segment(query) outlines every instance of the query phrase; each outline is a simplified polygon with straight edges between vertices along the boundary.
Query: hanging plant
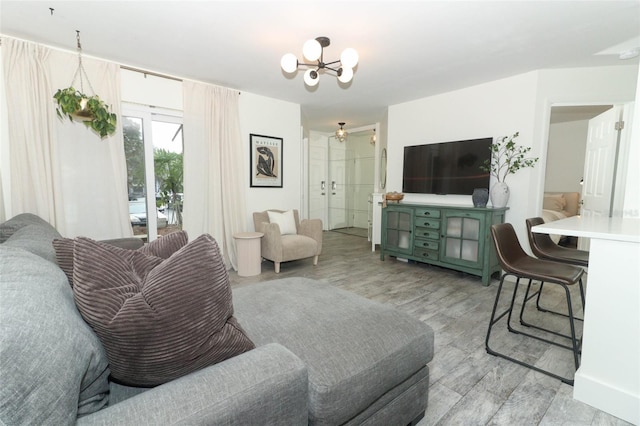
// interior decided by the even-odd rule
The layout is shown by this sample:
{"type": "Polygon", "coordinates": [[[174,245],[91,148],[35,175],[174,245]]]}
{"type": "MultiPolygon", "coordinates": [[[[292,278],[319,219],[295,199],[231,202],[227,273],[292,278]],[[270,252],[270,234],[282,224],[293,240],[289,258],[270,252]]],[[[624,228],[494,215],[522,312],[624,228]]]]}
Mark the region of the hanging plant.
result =
{"type": "Polygon", "coordinates": [[[58,90],[53,97],[58,103],[56,110],[58,116],[63,120],[66,116],[71,120],[81,121],[97,133],[103,138],[114,133],[116,130],[117,118],[116,114],[109,111],[109,107],[95,94],[89,96],[84,93],[83,74],[92,92],[94,92],[82,64],[81,48],[79,31],[76,30],[77,35],[78,65],[73,81],[70,87],[58,90]],[[79,76],[80,82],[80,90],[76,90],[73,86],[79,76]]]}
{"type": "Polygon", "coordinates": [[[74,87],[69,87],[65,89],[59,89],[54,96],[58,104],[56,111],[58,116],[63,120],[66,116],[71,120],[83,121],[86,126],[94,130],[103,138],[114,133],[116,129],[117,117],[115,113],[111,113],[107,105],[96,95],[92,96],[88,96],[75,89],[74,87]]]}

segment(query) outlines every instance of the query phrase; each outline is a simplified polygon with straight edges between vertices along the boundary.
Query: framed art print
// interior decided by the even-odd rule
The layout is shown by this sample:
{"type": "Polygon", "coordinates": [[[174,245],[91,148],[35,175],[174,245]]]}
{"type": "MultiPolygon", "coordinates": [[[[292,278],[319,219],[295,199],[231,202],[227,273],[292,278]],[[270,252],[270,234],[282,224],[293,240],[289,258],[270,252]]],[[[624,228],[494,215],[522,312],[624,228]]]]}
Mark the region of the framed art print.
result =
{"type": "Polygon", "coordinates": [[[282,188],[283,184],[282,176],[283,164],[282,160],[283,156],[283,139],[275,137],[254,134],[250,134],[250,168],[251,172],[250,181],[250,187],[259,187],[282,188]]]}

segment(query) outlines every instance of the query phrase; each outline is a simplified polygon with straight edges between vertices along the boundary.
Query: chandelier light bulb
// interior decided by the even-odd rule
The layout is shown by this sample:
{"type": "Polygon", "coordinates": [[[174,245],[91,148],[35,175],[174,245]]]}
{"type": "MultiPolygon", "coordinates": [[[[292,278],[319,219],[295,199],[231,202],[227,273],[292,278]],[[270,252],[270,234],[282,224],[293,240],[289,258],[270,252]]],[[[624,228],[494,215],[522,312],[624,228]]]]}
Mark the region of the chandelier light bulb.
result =
{"type": "Polygon", "coordinates": [[[359,57],[357,51],[352,48],[346,48],[342,53],[339,59],[335,60],[327,60],[324,56],[324,49],[331,45],[329,37],[323,36],[308,40],[303,44],[303,52],[304,58],[298,59],[293,53],[288,53],[282,56],[280,63],[282,71],[288,74],[295,74],[299,69],[306,70],[303,75],[305,86],[312,87],[318,85],[320,74],[331,74],[337,77],[340,83],[348,83],[352,81],[354,74],[354,67],[358,65],[359,57]]]}
{"type": "Polygon", "coordinates": [[[342,68],[342,73],[338,76],[338,80],[343,83],[347,83],[351,81],[353,77],[353,70],[350,68],[342,68]]]}
{"type": "Polygon", "coordinates": [[[311,87],[312,87],[317,85],[319,81],[319,76],[316,70],[310,69],[304,73],[304,80],[305,84],[311,87]]]}
{"type": "Polygon", "coordinates": [[[342,63],[343,68],[348,68],[352,69],[358,64],[359,56],[356,50],[352,48],[346,48],[342,53],[340,59],[341,65],[342,63]]]}
{"type": "Polygon", "coordinates": [[[291,53],[288,53],[283,56],[281,60],[281,66],[283,70],[287,73],[292,73],[296,71],[298,67],[298,63],[297,59],[295,55],[291,53]]]}
{"type": "Polygon", "coordinates": [[[303,46],[303,54],[306,59],[310,61],[315,61],[319,59],[322,53],[322,47],[318,41],[314,39],[310,39],[305,42],[303,46]]]}

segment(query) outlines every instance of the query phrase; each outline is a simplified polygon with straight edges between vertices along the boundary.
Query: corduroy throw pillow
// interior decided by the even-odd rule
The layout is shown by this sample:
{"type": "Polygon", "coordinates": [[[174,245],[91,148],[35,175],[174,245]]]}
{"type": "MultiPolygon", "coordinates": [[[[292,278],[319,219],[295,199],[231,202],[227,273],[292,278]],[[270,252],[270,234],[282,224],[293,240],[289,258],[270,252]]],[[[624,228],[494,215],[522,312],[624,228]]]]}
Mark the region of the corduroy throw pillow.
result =
{"type": "Polygon", "coordinates": [[[255,347],[233,316],[232,296],[227,273],[216,241],[206,233],[186,245],[166,259],[141,252],[123,249],[84,238],[76,238],[74,246],[73,289],[76,303],[82,315],[102,341],[108,355],[113,381],[132,386],[149,387],[161,384],[250,350],[255,347]]]}
{"type": "MultiPolygon", "coordinates": [[[[176,231],[168,234],[149,243],[137,249],[140,252],[166,259],[188,243],[188,236],[186,231],[176,231]]],[[[74,248],[75,240],[69,238],[53,239],[53,244],[56,254],[56,260],[58,265],[63,271],[67,277],[70,285],[73,287],[74,248]]],[[[104,244],[111,244],[105,241],[104,244]]]]}

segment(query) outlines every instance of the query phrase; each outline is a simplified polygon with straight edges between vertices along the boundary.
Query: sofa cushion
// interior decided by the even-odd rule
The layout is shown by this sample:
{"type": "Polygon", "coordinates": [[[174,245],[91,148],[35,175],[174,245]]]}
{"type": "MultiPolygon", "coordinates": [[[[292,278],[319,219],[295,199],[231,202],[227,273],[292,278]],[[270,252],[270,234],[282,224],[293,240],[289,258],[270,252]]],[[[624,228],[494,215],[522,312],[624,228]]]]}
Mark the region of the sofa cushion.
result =
{"type": "Polygon", "coordinates": [[[270,223],[278,224],[280,231],[281,235],[293,235],[297,234],[296,222],[295,220],[293,211],[289,210],[281,213],[274,211],[267,211],[270,223]]]}
{"type": "MultiPolygon", "coordinates": [[[[169,257],[175,252],[188,243],[188,236],[186,231],[177,231],[157,239],[148,244],[141,247],[136,247],[140,252],[165,259],[169,257]]],[[[67,277],[70,285],[73,287],[73,278],[74,256],[73,252],[74,248],[75,240],[69,238],[53,239],[53,245],[55,249],[56,261],[67,277]]],[[[128,249],[132,246],[135,247],[135,242],[140,241],[137,239],[116,239],[100,241],[100,243],[128,249]]]]}
{"type": "Polygon", "coordinates": [[[52,245],[53,240],[60,237],[60,235],[54,228],[37,225],[27,225],[17,230],[5,241],[4,245],[23,249],[36,255],[52,263],[56,263],[55,252],[52,245]]]}
{"type": "Polygon", "coordinates": [[[51,262],[55,262],[55,252],[51,243],[55,238],[61,238],[61,236],[55,228],[43,219],[31,213],[22,213],[1,224],[0,225],[0,243],[8,244],[10,246],[24,249],[45,259],[51,262]]]}
{"type": "Polygon", "coordinates": [[[17,247],[12,247],[6,243],[0,246],[0,424],[12,425],[23,424],[51,424],[60,425],[75,424],[77,417],[97,411],[108,402],[108,362],[106,354],[98,338],[80,316],[73,299],[73,294],[62,271],[53,263],[17,247]]]}
{"type": "Polygon", "coordinates": [[[309,425],[330,425],[343,424],[356,417],[377,401],[385,398],[392,389],[402,389],[404,384],[422,380],[427,372],[426,365],[433,357],[433,331],[429,326],[391,306],[380,304],[322,282],[304,278],[287,278],[235,288],[233,294],[237,317],[253,341],[259,346],[273,342],[282,344],[303,360],[309,371],[309,425]]]}
{"type": "Polygon", "coordinates": [[[74,291],[76,302],[85,320],[91,325],[103,342],[110,361],[112,378],[121,383],[134,386],[155,386],[252,349],[254,345],[233,316],[232,298],[227,272],[215,240],[210,235],[202,235],[182,248],[166,259],[136,251],[122,249],[85,238],[77,238],[74,247],[74,291]]]}
{"type": "MultiPolygon", "coordinates": [[[[38,225],[55,231],[55,228],[45,220],[34,214],[30,213],[21,213],[8,220],[0,225],[0,243],[3,243],[19,229],[28,225],[38,225]]],[[[58,239],[60,236],[58,233],[58,239]]]]}

